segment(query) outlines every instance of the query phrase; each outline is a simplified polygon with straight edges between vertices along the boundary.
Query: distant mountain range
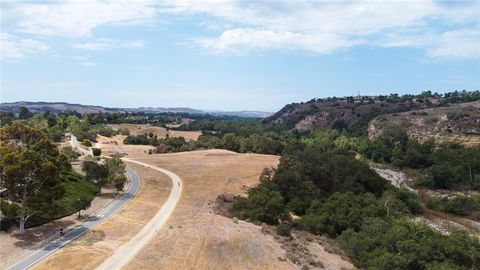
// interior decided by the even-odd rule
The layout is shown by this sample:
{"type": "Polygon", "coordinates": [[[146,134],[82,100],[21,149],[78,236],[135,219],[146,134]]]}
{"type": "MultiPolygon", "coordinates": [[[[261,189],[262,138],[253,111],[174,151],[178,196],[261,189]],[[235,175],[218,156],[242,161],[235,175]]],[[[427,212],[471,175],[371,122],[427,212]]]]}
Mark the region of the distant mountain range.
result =
{"type": "Polygon", "coordinates": [[[0,111],[18,113],[21,107],[25,107],[30,111],[36,113],[50,112],[55,113],[74,111],[81,113],[95,113],[100,112],[104,113],[123,112],[134,112],[157,113],[182,113],[199,114],[222,115],[244,117],[256,117],[265,118],[273,114],[269,112],[255,111],[230,111],[208,110],[201,110],[184,107],[164,108],[166,107],[149,107],[127,108],[111,108],[93,105],[74,104],[63,102],[38,102],[18,101],[20,102],[4,103],[0,103],[0,111]]]}

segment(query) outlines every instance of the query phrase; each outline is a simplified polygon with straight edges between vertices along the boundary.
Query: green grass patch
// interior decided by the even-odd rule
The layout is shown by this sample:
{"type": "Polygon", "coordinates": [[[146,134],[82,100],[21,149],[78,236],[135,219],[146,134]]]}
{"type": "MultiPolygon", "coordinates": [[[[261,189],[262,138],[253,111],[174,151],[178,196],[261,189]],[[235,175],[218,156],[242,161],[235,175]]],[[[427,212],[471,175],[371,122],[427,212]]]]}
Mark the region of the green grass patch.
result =
{"type": "Polygon", "coordinates": [[[87,180],[81,175],[72,170],[68,172],[63,172],[61,173],[63,184],[65,191],[64,197],[61,201],[61,203],[65,208],[64,216],[72,214],[76,212],[74,204],[77,200],[83,196],[89,201],[93,200],[98,192],[97,186],[93,183],[87,180]]]}
{"type": "Polygon", "coordinates": [[[62,183],[65,190],[64,197],[51,207],[55,213],[54,215],[47,213],[40,213],[33,216],[27,221],[26,226],[27,228],[37,226],[75,213],[76,211],[74,203],[80,198],[85,197],[89,201],[93,200],[98,192],[97,186],[93,183],[85,179],[86,178],[75,171],[72,170],[68,171],[62,171],[61,174],[62,183]]]}

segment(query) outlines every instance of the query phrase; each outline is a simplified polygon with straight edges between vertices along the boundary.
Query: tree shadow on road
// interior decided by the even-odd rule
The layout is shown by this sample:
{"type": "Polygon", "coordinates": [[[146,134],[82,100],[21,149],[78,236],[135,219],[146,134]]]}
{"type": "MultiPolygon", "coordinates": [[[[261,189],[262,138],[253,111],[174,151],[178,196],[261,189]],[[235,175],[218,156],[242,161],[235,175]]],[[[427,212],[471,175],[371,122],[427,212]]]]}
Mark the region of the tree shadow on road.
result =
{"type": "Polygon", "coordinates": [[[34,245],[58,233],[58,228],[66,228],[74,223],[74,221],[69,220],[61,221],[50,222],[39,226],[31,228],[25,230],[25,234],[21,237],[18,233],[18,231],[12,232],[12,236],[18,241],[14,243],[16,247],[17,246],[23,248],[29,248],[34,245]]]}

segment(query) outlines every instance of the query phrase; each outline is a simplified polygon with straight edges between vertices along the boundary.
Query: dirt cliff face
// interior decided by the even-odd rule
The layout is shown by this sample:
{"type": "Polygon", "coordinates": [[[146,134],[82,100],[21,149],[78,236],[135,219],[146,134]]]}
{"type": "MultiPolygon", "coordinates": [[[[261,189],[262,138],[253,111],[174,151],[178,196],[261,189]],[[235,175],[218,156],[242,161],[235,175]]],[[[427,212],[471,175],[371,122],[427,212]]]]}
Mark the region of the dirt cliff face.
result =
{"type": "Polygon", "coordinates": [[[304,103],[289,104],[280,111],[264,120],[265,123],[273,123],[283,125],[290,129],[302,132],[308,131],[317,128],[335,128],[339,129],[357,127],[362,128],[365,130],[370,120],[379,115],[398,112],[403,112],[416,109],[426,108],[437,105],[433,102],[401,101],[383,100],[372,98],[365,99],[355,98],[348,99],[344,98],[328,100],[314,100],[304,103]]]}
{"type": "Polygon", "coordinates": [[[409,137],[420,141],[424,141],[430,138],[434,138],[437,143],[448,143],[453,142],[468,145],[480,145],[480,101],[466,103],[444,107],[440,107],[378,116],[369,123],[368,130],[368,135],[370,140],[376,139],[386,130],[392,128],[402,128],[406,130],[409,137]]]}

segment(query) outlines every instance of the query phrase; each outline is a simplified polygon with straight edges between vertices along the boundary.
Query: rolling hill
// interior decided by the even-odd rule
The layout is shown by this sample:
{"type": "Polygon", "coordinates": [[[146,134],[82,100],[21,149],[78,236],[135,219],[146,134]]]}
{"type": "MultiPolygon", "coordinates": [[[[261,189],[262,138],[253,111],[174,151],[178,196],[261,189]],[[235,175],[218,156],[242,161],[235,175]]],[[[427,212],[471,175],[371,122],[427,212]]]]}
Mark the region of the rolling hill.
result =
{"type": "Polygon", "coordinates": [[[100,112],[104,113],[123,112],[129,112],[136,113],[140,112],[149,113],[178,113],[201,114],[222,115],[242,117],[259,117],[263,118],[272,114],[268,112],[256,111],[225,111],[201,110],[184,107],[175,107],[171,108],[159,107],[149,107],[127,108],[111,108],[93,105],[74,104],[63,102],[38,102],[18,101],[20,102],[4,103],[0,103],[0,111],[15,113],[19,112],[21,107],[25,107],[30,111],[36,113],[42,113],[46,112],[59,113],[73,111],[80,113],[95,113],[100,112]]]}

